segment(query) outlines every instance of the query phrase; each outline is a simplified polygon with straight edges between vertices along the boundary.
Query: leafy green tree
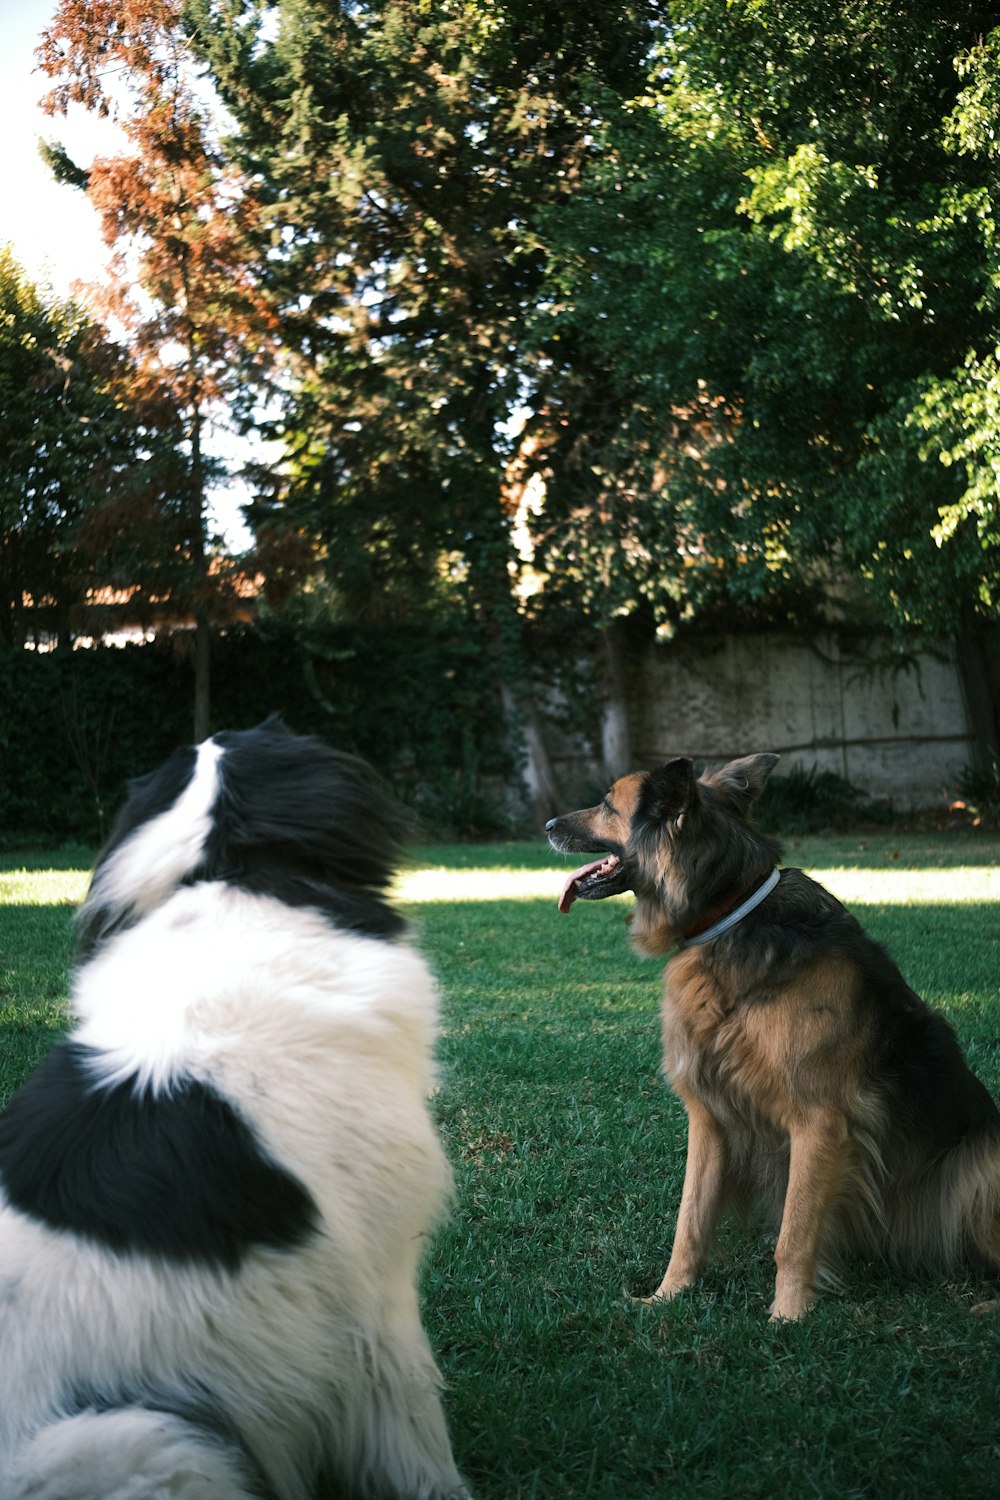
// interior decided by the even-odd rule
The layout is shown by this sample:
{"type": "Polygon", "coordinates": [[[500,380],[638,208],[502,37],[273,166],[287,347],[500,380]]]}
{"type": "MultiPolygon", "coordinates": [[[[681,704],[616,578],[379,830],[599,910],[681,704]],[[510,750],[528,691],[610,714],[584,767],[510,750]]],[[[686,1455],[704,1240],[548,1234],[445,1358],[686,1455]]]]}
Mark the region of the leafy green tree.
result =
{"type": "Polygon", "coordinates": [[[76,303],[47,296],[32,283],[9,249],[0,247],[0,639],[6,646],[21,646],[43,619],[46,633],[64,646],[81,627],[88,589],[103,586],[129,587],[136,612],[153,593],[170,591],[161,569],[154,568],[155,540],[163,524],[163,485],[169,485],[176,438],[161,406],[135,399],[131,367],[121,350],[76,303]],[[145,562],[139,566],[139,537],[145,562]]]}
{"type": "MultiPolygon", "coordinates": [[[[341,610],[355,618],[403,617],[416,611],[470,610],[506,683],[528,681],[519,593],[521,566],[513,542],[532,451],[567,425],[580,434],[592,417],[589,390],[602,376],[564,382],[558,412],[551,401],[554,371],[577,357],[569,344],[539,346],[530,333],[546,257],[536,226],[569,201],[597,144],[597,124],[642,86],[653,22],[666,11],[663,0],[622,0],[598,9],[527,0],[337,3],[333,0],[284,0],[269,6],[239,0],[188,0],[191,33],[238,128],[231,143],[246,172],[260,182],[267,228],[266,273],[295,373],[280,430],[288,455],[285,482],[260,502],[254,521],[263,532],[306,532],[341,610]]],[[[519,719],[551,804],[559,799],[534,726],[530,695],[505,693],[508,718],[519,719]]]]}
{"type": "MultiPolygon", "coordinates": [[[[998,615],[995,481],[988,442],[991,351],[996,343],[993,119],[993,48],[977,42],[989,20],[977,6],[919,1],[901,12],[861,0],[831,8],[811,0],[765,0],[734,7],[723,0],[681,0],[662,42],[658,71],[624,131],[612,121],[605,149],[550,235],[548,314],[553,337],[588,341],[618,386],[635,394],[634,414],[603,444],[606,497],[630,488],[638,499],[615,526],[634,567],[627,600],[645,594],[662,623],[723,607],[796,618],[859,581],[848,607],[863,618],[890,622],[904,637],[945,633],[961,638],[963,663],[982,658],[998,615]]],[[[553,561],[571,544],[582,589],[607,548],[603,500],[582,513],[556,501],[542,510],[537,539],[553,561]]],[[[978,725],[983,752],[1000,744],[1000,682],[978,725]]]]}

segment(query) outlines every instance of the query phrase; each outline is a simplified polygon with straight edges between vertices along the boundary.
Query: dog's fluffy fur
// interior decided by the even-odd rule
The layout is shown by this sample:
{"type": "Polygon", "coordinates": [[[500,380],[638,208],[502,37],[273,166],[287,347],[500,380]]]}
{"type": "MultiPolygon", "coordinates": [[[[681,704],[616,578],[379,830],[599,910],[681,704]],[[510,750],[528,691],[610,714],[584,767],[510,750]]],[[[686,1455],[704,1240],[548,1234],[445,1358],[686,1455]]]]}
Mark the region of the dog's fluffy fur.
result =
{"type": "Polygon", "coordinates": [[[0,1492],[8,1500],[303,1500],[330,1484],[338,1495],[438,1500],[468,1495],[453,1460],[439,1397],[440,1380],[419,1314],[415,1281],[423,1240],[449,1194],[449,1170],[426,1107],[438,999],[425,963],[400,936],[402,923],[385,898],[399,831],[397,816],[366,767],[272,721],[249,732],[222,734],[135,783],[80,909],[81,962],[72,992],[77,1024],[0,1117],[0,1492]]]}
{"type": "Polygon", "coordinates": [[[689,1132],[685,1179],[670,1265],[652,1300],[672,1297],[695,1281],[704,1268],[718,1218],[728,1202],[762,1198],[780,1225],[773,1318],[798,1319],[845,1250],[943,1269],[965,1262],[1000,1271],[1000,1115],[986,1089],[968,1070],[951,1027],[911,990],[888,955],[833,896],[799,870],[787,869],[759,905],[716,937],[709,934],[744,899],[763,890],[781,851],[754,828],[747,815],[778,757],[758,754],[695,778],[689,759],[618,779],[600,805],[555,818],[547,826],[552,845],[560,851],[603,851],[604,856],[569,877],[559,906],[631,890],[638,897],[630,931],[640,951],[656,956],[680,945],[666,966],[663,1010],[664,1070],[687,1111],[689,1132]]]}

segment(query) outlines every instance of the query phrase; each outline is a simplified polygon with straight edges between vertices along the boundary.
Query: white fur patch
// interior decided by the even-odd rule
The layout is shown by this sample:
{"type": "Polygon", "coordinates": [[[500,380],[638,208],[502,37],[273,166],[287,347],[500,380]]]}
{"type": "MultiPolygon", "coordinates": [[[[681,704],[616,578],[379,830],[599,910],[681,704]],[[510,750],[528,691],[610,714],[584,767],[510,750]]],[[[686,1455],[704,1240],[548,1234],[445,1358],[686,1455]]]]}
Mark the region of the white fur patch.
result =
{"type": "Polygon", "coordinates": [[[138,915],[152,910],[198,864],[211,829],[211,810],[218,792],[217,764],[223,752],[211,739],[198,746],[194,775],[172,807],[134,830],[97,871],[83,909],[107,909],[115,912],[131,909],[138,915]]]}
{"type": "MultiPolygon", "coordinates": [[[[276,1070],[301,1036],[314,1048],[325,1039],[335,1059],[360,1047],[377,1049],[383,1066],[397,1052],[396,1064],[423,1091],[430,1085],[430,1042],[436,1021],[437,999],[424,963],[409,946],[336,930],[322,915],[307,908],[289,908],[271,897],[249,894],[217,882],[178,889],[163,906],[107,944],[76,976],[72,1004],[80,1020],[72,1039],[99,1052],[94,1071],[111,1084],[134,1076],[137,1087],[167,1088],[180,1071],[210,1082],[223,1065],[276,1070]]],[[[300,1056],[307,1093],[329,1058],[300,1056]]]]}

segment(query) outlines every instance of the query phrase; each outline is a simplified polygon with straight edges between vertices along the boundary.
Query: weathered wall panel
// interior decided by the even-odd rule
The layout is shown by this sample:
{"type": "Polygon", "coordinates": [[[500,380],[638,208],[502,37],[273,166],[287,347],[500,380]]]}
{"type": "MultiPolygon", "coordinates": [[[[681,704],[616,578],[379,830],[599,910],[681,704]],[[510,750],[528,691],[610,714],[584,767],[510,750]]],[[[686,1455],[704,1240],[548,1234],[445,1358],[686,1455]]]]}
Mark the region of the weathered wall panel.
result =
{"type": "Polygon", "coordinates": [[[954,652],[946,648],[893,662],[882,642],[844,647],[833,634],[812,640],[780,635],[748,635],[653,647],[633,667],[630,698],[636,764],[651,764],[673,753],[713,759],[764,749],[783,754],[783,770],[795,765],[834,771],[874,798],[889,798],[901,808],[941,803],[956,774],[971,760],[971,739],[954,652]]]}
{"type": "MultiPolygon", "coordinates": [[[[631,658],[628,675],[628,711],[632,766],[650,766],[679,753],[709,761],[761,750],[780,752],[783,772],[795,767],[835,772],[874,800],[890,800],[899,810],[941,806],[954,791],[957,776],[973,759],[972,739],[954,650],[949,647],[895,659],[886,640],[845,640],[832,633],[812,638],[775,634],[750,634],[658,644],[631,658]]],[[[536,813],[543,817],[564,809],[567,800],[593,800],[608,783],[602,763],[599,712],[586,735],[568,729],[556,694],[538,725],[559,792],[546,796],[532,785],[536,813]]]]}

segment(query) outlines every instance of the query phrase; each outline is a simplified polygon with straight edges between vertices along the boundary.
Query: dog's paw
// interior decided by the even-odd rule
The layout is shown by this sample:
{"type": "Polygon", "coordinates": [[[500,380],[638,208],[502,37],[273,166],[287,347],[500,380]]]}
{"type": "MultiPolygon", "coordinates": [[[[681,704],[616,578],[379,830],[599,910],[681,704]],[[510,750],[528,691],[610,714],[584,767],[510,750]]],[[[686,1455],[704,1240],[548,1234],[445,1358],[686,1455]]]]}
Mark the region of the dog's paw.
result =
{"type": "Polygon", "coordinates": [[[665,1304],[673,1300],[688,1288],[683,1287],[664,1289],[662,1286],[647,1296],[636,1296],[628,1294],[627,1290],[623,1287],[623,1293],[631,1304],[635,1306],[653,1307],[665,1304]]]}
{"type": "Polygon", "coordinates": [[[802,1320],[813,1304],[813,1299],[803,1299],[785,1302],[779,1307],[776,1300],[768,1309],[770,1323],[794,1322],[802,1320]]]}

